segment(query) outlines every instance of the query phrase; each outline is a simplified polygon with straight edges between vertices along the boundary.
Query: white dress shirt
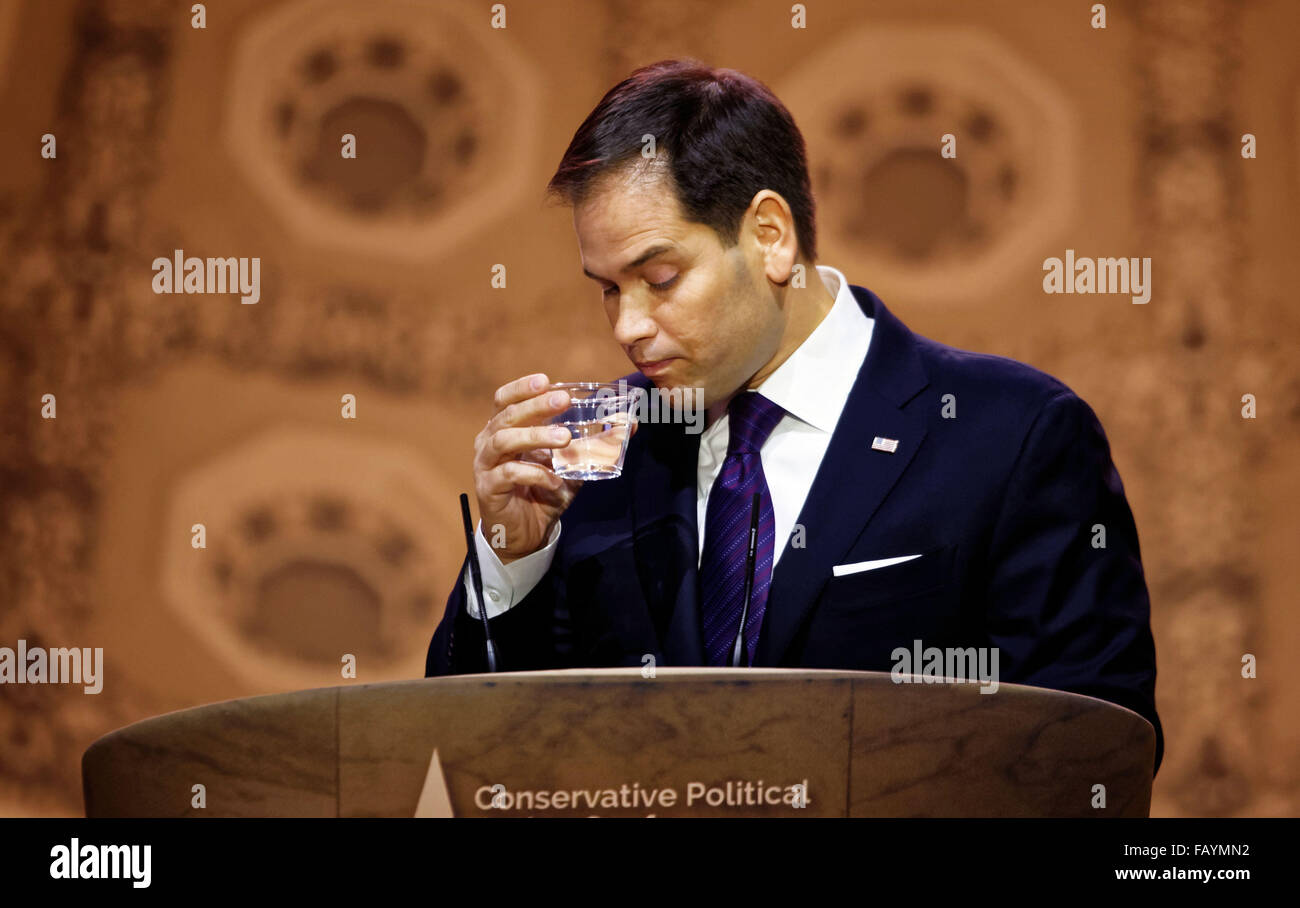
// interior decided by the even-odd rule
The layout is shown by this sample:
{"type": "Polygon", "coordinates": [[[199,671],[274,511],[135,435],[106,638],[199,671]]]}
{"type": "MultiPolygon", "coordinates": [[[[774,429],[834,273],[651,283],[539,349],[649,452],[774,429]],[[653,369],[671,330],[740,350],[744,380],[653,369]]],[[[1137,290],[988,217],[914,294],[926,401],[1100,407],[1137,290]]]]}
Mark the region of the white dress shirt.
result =
{"type": "MultiPolygon", "coordinates": [[[[818,274],[834,299],[833,307],[800,346],[756,390],[786,411],[759,451],[772,502],[777,545],[773,565],[779,560],[805,501],[868,350],[875,322],[863,313],[842,272],[830,266],[817,265],[818,274]]],[[[545,547],[504,566],[484,536],[481,521],[475,536],[489,618],[498,616],[524,598],[544,576],[552,563],[562,521],[558,521],[545,547]]],[[[701,435],[697,471],[697,516],[699,559],[704,547],[708,495],[724,461],[729,440],[728,418],[725,412],[701,435]]],[[[479,618],[478,603],[467,576],[465,585],[470,616],[479,618]]]]}

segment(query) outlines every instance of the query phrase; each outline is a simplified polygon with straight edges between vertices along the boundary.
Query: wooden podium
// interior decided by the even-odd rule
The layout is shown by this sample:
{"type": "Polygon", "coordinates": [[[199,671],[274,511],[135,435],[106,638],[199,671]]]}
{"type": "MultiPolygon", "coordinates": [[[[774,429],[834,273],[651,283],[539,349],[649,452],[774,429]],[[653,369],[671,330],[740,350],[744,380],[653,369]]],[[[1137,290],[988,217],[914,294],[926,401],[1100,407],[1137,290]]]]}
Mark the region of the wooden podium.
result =
{"type": "Polygon", "coordinates": [[[783,669],[661,668],[648,678],[636,667],[472,675],[318,689],[221,702],[140,721],[96,740],[83,756],[84,803],[88,817],[271,816],[854,816],[1140,817],[1148,815],[1155,747],[1154,727],[1131,710],[1091,697],[1005,683],[989,694],[973,683],[896,683],[888,673],[783,669]]]}

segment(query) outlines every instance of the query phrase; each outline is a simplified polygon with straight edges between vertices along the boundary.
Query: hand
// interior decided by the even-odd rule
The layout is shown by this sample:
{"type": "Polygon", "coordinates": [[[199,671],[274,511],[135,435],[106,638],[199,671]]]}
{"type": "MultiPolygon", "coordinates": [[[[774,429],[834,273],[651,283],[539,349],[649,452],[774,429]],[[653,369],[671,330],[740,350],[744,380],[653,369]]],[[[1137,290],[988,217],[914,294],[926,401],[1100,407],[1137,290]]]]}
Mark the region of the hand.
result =
{"type": "Polygon", "coordinates": [[[570,431],[564,427],[544,424],[569,406],[569,395],[563,391],[547,391],[550,382],[545,374],[534,374],[514,380],[498,389],[494,397],[495,413],[475,439],[474,475],[476,494],[485,537],[492,543],[498,536],[497,526],[503,527],[505,547],[493,547],[503,565],[541,549],[555,524],[583,484],[581,480],[566,480],[556,475],[550,468],[550,449],[564,447],[570,443],[570,431]]]}

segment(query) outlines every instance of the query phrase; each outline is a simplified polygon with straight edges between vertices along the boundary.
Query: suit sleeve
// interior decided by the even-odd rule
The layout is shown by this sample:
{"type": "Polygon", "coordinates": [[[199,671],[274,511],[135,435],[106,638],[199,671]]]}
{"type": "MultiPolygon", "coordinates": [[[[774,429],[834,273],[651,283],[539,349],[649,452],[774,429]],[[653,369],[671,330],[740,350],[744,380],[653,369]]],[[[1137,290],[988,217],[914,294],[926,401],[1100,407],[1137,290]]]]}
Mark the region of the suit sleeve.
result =
{"type": "MultiPolygon", "coordinates": [[[[552,565],[529,593],[505,612],[488,619],[501,671],[517,671],[569,667],[565,642],[570,639],[566,612],[564,608],[563,580],[556,565],[552,565]]],[[[488,672],[485,641],[481,619],[471,616],[467,607],[466,579],[469,575],[467,556],[448,600],[442,619],[434,633],[426,657],[425,677],[457,674],[488,672]]]]}
{"type": "Polygon", "coordinates": [[[1136,527],[1102,427],[1090,406],[1068,389],[1051,398],[1032,423],[1011,476],[990,545],[990,574],[986,628],[999,653],[1001,680],[1085,694],[1125,706],[1152,722],[1156,733],[1155,770],[1163,759],[1163,732],[1154,702],[1156,669],[1148,592],[1142,567],[1136,527]]]}
{"type": "MultiPolygon", "coordinates": [[[[488,614],[491,619],[497,617],[526,596],[543,578],[553,562],[563,521],[557,521],[543,549],[504,565],[485,538],[480,521],[475,534],[482,585],[489,598],[488,614]]],[[[480,606],[466,572],[462,570],[463,588],[470,616],[478,619],[480,606]]]]}

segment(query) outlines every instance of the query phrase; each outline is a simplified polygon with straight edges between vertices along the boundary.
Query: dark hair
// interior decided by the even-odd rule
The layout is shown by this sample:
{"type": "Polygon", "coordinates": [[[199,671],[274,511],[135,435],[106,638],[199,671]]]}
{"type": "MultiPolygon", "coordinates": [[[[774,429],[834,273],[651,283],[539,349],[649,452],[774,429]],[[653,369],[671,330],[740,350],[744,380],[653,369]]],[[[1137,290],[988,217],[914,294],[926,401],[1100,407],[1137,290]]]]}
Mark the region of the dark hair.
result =
{"type": "Polygon", "coordinates": [[[576,131],[548,187],[548,193],[560,196],[571,205],[581,202],[598,176],[624,165],[638,163],[645,134],[654,135],[656,152],[666,152],[668,175],[687,219],[711,227],[725,246],[737,242],[741,219],[755,194],[764,188],[779,193],[791,208],[801,252],[812,261],[816,255],[815,214],[803,138],[788,110],[763,83],[738,71],[710,67],[695,60],[667,60],[641,67],[608,91],[576,131]]]}

